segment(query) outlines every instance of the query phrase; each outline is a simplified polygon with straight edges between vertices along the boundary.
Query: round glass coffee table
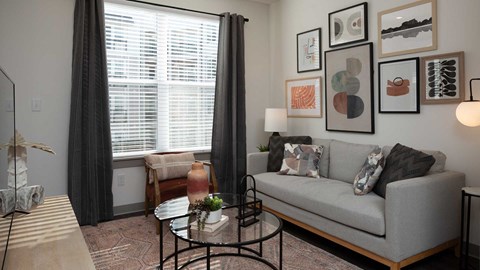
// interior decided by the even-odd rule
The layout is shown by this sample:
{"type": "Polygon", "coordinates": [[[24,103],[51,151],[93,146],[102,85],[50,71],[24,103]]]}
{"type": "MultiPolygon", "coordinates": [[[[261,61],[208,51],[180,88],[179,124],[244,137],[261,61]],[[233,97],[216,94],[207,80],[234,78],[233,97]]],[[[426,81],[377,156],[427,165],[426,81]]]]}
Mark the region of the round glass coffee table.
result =
{"type": "Polygon", "coordinates": [[[263,210],[256,215],[257,222],[247,226],[242,226],[240,221],[237,217],[242,206],[241,196],[234,194],[225,194],[219,193],[214,195],[223,199],[224,203],[222,214],[228,216],[229,220],[224,224],[213,232],[192,229],[190,224],[196,219],[190,215],[187,198],[183,197],[167,201],[159,205],[155,211],[155,215],[160,222],[160,264],[159,269],[163,269],[163,266],[166,261],[173,258],[175,267],[174,269],[182,269],[194,263],[202,260],[206,260],[206,268],[210,270],[210,264],[211,258],[226,256],[242,257],[252,259],[262,263],[272,269],[282,269],[282,264],[283,224],[281,219],[269,212],[263,210]],[[278,235],[279,235],[279,262],[277,267],[263,257],[263,242],[278,235]],[[163,258],[163,240],[162,223],[170,219],[170,231],[174,234],[175,248],[173,253],[163,258]],[[197,249],[203,249],[206,251],[193,257],[179,266],[179,255],[185,252],[197,249]],[[188,247],[179,249],[178,240],[188,242],[188,247]],[[221,252],[212,252],[212,247],[221,247],[221,252]],[[258,248],[254,248],[253,244],[258,244],[258,248]]]}

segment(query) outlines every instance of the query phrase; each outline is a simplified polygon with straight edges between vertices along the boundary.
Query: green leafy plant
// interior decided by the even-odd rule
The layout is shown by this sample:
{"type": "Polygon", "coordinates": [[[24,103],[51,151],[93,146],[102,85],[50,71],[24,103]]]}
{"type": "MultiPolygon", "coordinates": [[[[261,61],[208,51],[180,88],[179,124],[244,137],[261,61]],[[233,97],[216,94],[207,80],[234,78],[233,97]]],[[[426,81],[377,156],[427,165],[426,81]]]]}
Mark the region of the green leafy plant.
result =
{"type": "Polygon", "coordinates": [[[197,200],[193,205],[192,203],[191,208],[192,212],[191,213],[196,215],[197,224],[198,228],[203,229],[204,229],[206,219],[208,218],[211,211],[216,211],[222,208],[223,203],[222,199],[215,196],[213,198],[209,196],[207,196],[202,200],[197,200]],[[202,212],[206,213],[202,215],[202,212]]]}
{"type": "Polygon", "coordinates": [[[257,147],[257,149],[261,152],[267,152],[269,151],[269,147],[266,145],[259,144],[257,147]]]}

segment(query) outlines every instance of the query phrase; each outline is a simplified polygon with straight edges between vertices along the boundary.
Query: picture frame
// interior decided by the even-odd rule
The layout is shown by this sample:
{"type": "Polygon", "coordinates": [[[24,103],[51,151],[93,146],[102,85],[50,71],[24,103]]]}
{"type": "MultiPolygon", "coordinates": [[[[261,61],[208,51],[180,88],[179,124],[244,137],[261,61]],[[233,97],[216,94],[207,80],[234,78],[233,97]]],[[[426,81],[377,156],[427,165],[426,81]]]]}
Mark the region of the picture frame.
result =
{"type": "Polygon", "coordinates": [[[343,9],[332,12],[328,14],[329,26],[329,47],[335,47],[356,43],[368,40],[368,2],[364,2],[343,9]]]}
{"type": "Polygon", "coordinates": [[[378,13],[378,54],[380,58],[426,51],[437,50],[437,25],[436,8],[437,4],[436,0],[422,0],[394,8],[382,11],[378,13]]]}
{"type": "Polygon", "coordinates": [[[322,85],[321,76],[313,77],[296,79],[286,80],[285,83],[286,99],[287,117],[320,118],[322,117],[322,85]]]}
{"type": "Polygon", "coordinates": [[[321,28],[318,28],[310,30],[297,34],[297,73],[307,72],[312,71],[321,70],[321,65],[322,61],[321,56],[321,28]]]}
{"type": "Polygon", "coordinates": [[[378,70],[379,74],[378,78],[379,100],[379,113],[420,113],[419,80],[419,57],[402,59],[383,62],[378,62],[378,70]]]}
{"type": "Polygon", "coordinates": [[[374,122],[373,95],[374,88],[373,81],[373,43],[369,42],[364,44],[357,45],[346,48],[331,50],[325,52],[325,97],[326,131],[336,131],[374,134],[375,130],[374,122]]]}
{"type": "Polygon", "coordinates": [[[464,52],[462,51],[457,52],[421,57],[421,104],[437,104],[458,103],[463,102],[465,98],[464,81],[464,52]]]}

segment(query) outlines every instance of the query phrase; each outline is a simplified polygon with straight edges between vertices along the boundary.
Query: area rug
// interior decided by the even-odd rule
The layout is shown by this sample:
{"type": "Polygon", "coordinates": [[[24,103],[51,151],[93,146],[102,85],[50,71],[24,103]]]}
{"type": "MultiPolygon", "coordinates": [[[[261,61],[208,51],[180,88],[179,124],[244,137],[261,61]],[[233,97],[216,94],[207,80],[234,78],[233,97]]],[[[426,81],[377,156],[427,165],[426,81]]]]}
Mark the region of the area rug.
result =
{"type": "MultiPolygon", "coordinates": [[[[120,270],[155,269],[159,262],[159,237],[155,232],[155,225],[156,219],[152,214],[147,217],[138,216],[101,223],[96,226],[82,226],[81,229],[97,270],[111,270],[116,269],[120,270]]],[[[299,270],[310,269],[340,270],[361,269],[325,251],[291,235],[283,232],[283,269],[299,270]]],[[[265,265],[247,258],[229,257],[211,258],[211,269],[247,269],[251,270],[268,269],[265,265]]],[[[264,242],[263,251],[264,258],[278,266],[278,236],[264,242]]],[[[173,236],[165,226],[164,233],[164,254],[172,253],[174,246],[173,236]]],[[[184,262],[193,256],[198,256],[202,250],[198,249],[187,254],[182,254],[179,258],[180,263],[184,262]]],[[[204,260],[190,265],[186,269],[206,269],[204,260]]],[[[164,269],[174,269],[172,260],[165,264],[164,269]]]]}

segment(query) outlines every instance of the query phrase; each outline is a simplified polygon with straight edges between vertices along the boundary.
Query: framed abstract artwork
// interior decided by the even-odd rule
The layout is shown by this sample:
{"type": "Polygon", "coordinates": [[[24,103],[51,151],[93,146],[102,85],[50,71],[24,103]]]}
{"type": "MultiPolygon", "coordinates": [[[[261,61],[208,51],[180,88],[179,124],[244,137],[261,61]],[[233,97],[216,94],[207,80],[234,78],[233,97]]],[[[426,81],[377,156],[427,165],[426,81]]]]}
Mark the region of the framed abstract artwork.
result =
{"type": "Polygon", "coordinates": [[[378,13],[378,53],[380,58],[392,56],[433,50],[437,50],[437,29],[436,6],[436,0],[421,0],[409,4],[383,11],[378,13]]]}
{"type": "Polygon", "coordinates": [[[322,61],[321,56],[321,28],[318,28],[297,34],[297,73],[319,70],[321,70],[321,65],[322,61]]]}
{"type": "Polygon", "coordinates": [[[330,13],[329,14],[329,43],[330,47],[335,47],[368,40],[368,3],[365,2],[360,4],[349,7],[330,13]]]}
{"type": "Polygon", "coordinates": [[[325,95],[326,117],[326,130],[331,131],[356,132],[359,133],[374,133],[373,86],[373,62],[372,57],[373,43],[368,43],[345,48],[327,51],[325,53],[325,95]]]}
{"type": "Polygon", "coordinates": [[[432,104],[455,103],[459,103],[464,101],[464,51],[430,56],[421,58],[421,98],[422,104],[432,104]]]}
{"type": "Polygon", "coordinates": [[[322,104],[321,77],[311,77],[307,78],[288,80],[285,82],[286,94],[287,117],[313,117],[322,118],[322,104]]]}
{"type": "Polygon", "coordinates": [[[379,98],[379,113],[420,113],[419,82],[419,57],[415,58],[403,59],[378,63],[379,76],[378,80],[379,98]]]}

